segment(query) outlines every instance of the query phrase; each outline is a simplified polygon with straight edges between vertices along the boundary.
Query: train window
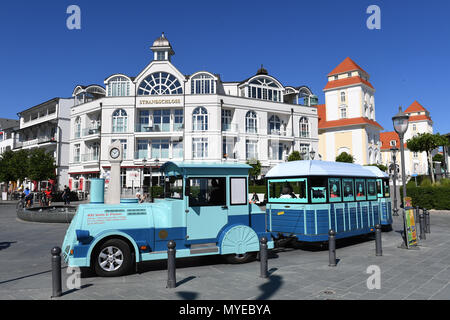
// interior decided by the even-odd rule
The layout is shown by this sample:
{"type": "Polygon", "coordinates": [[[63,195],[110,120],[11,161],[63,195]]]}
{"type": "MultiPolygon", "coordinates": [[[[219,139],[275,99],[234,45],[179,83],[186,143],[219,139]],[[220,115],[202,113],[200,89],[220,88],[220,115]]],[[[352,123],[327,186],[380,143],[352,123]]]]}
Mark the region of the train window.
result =
{"type": "Polygon", "coordinates": [[[390,189],[389,180],[387,179],[385,180],[383,180],[383,184],[384,194],[385,197],[390,197],[390,189]]]}
{"type": "Polygon", "coordinates": [[[166,177],[165,191],[166,195],[165,196],[166,198],[181,199],[183,198],[183,178],[180,176],[169,176],[171,177],[166,177]]]}
{"type": "Polygon", "coordinates": [[[343,193],[343,197],[344,201],[355,201],[354,192],[354,184],[353,179],[342,179],[343,193]]]}
{"type": "Polygon", "coordinates": [[[217,206],[226,205],[226,178],[192,178],[188,180],[189,182],[189,207],[202,206],[217,206]]]}
{"type": "Polygon", "coordinates": [[[366,200],[366,193],[365,180],[363,179],[355,179],[356,193],[356,200],[360,201],[361,200],[366,200]]]}
{"type": "Polygon", "coordinates": [[[245,178],[230,178],[230,204],[233,205],[246,205],[247,203],[247,179],[245,178]]]}
{"type": "Polygon", "coordinates": [[[311,177],[313,178],[310,178],[311,189],[310,187],[311,197],[311,202],[314,203],[325,203],[326,201],[326,196],[327,180],[326,178],[318,177],[311,177]]]}
{"type": "Polygon", "coordinates": [[[376,180],[370,179],[368,179],[367,182],[367,199],[370,200],[376,200],[377,198],[376,180]]]}
{"type": "Polygon", "coordinates": [[[381,179],[377,179],[376,181],[377,189],[377,197],[381,198],[383,197],[382,186],[382,181],[381,179]]]}
{"type": "Polygon", "coordinates": [[[276,180],[269,180],[269,201],[274,202],[307,203],[307,195],[306,191],[307,187],[307,179],[278,179],[276,180]]]}
{"type": "Polygon", "coordinates": [[[341,186],[340,179],[338,178],[330,178],[328,179],[329,197],[329,201],[332,202],[340,202],[342,201],[341,192],[341,186]]]}

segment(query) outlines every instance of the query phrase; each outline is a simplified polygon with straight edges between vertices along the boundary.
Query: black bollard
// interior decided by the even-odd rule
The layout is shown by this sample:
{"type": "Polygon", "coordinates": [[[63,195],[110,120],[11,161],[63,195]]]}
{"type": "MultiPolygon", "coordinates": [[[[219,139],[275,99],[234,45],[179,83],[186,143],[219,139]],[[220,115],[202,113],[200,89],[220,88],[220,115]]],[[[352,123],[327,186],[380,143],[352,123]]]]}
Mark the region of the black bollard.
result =
{"type": "Polygon", "coordinates": [[[51,249],[52,259],[51,257],[52,271],[52,284],[53,290],[52,297],[60,297],[62,294],[62,290],[61,269],[61,248],[57,247],[55,247],[51,249]]]}
{"type": "Polygon", "coordinates": [[[268,249],[267,244],[268,240],[264,235],[260,240],[260,277],[263,278],[268,278],[268,249]]]}
{"type": "Polygon", "coordinates": [[[335,232],[332,228],[329,232],[329,240],[328,244],[329,250],[329,266],[331,267],[335,267],[336,265],[336,243],[335,232]]]}
{"type": "Polygon", "coordinates": [[[167,245],[168,247],[168,273],[167,288],[175,288],[176,286],[176,270],[175,257],[176,251],[175,249],[176,245],[175,241],[170,240],[167,245]]]}
{"type": "Polygon", "coordinates": [[[425,217],[423,213],[423,212],[419,215],[420,223],[420,239],[422,240],[426,240],[425,227],[425,217]]]}
{"type": "Polygon", "coordinates": [[[426,210],[425,213],[425,225],[426,227],[425,232],[427,233],[431,233],[430,228],[430,215],[428,210],[426,210]]]}
{"type": "Polygon", "coordinates": [[[376,237],[375,241],[376,247],[376,256],[382,256],[382,241],[381,226],[382,225],[378,224],[376,225],[375,226],[375,237],[376,237]]]}

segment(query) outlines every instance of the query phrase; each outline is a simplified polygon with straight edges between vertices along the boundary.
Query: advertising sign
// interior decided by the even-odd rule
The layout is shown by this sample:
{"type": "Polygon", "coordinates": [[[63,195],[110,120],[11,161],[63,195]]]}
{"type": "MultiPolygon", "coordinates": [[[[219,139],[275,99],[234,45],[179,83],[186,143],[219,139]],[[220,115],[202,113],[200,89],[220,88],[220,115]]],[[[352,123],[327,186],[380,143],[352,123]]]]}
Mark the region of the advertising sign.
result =
{"type": "Polygon", "coordinates": [[[414,208],[412,207],[411,200],[413,200],[409,197],[405,197],[404,199],[405,207],[405,221],[406,239],[407,247],[417,246],[418,245],[417,238],[417,232],[415,223],[414,212],[414,208]]]}

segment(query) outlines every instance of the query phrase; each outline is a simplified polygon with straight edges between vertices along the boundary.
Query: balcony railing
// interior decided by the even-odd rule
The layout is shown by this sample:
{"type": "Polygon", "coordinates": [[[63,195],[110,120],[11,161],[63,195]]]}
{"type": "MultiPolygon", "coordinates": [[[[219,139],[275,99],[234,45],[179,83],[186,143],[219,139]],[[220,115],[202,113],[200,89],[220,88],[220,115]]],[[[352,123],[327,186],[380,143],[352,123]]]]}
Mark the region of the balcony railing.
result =
{"type": "Polygon", "coordinates": [[[267,134],[271,135],[286,136],[291,136],[291,132],[290,130],[274,129],[269,129],[269,133],[267,134]]]}
{"type": "Polygon", "coordinates": [[[83,130],[83,137],[93,135],[100,134],[101,130],[101,129],[100,125],[99,127],[95,127],[87,128],[83,130]]]}
{"type": "Polygon", "coordinates": [[[170,132],[170,124],[152,124],[154,125],[147,124],[143,124],[139,123],[135,125],[135,132],[170,132]]]}
{"type": "Polygon", "coordinates": [[[81,157],[81,161],[85,162],[90,161],[98,161],[99,159],[99,154],[91,153],[87,153],[89,154],[82,154],[81,157]]]}
{"type": "Polygon", "coordinates": [[[227,132],[231,132],[238,133],[239,126],[237,125],[239,124],[229,123],[222,123],[222,131],[227,132]]]}

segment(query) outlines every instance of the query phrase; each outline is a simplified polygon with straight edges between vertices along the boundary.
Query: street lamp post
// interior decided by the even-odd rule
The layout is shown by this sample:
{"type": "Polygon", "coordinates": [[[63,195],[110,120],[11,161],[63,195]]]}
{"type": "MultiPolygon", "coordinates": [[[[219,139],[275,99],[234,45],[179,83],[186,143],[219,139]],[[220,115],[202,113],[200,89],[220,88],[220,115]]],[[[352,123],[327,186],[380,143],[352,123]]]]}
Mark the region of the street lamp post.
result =
{"type": "Polygon", "coordinates": [[[315,155],[315,151],[312,149],[311,148],[310,155],[310,160],[314,160],[315,155]]]}
{"type": "MultiPolygon", "coordinates": [[[[401,162],[403,193],[403,201],[405,201],[406,195],[406,180],[405,167],[404,144],[403,139],[406,132],[408,128],[408,124],[409,116],[402,112],[402,108],[400,105],[399,111],[392,119],[395,132],[399,135],[400,143],[401,158],[401,162]]],[[[407,239],[405,219],[405,209],[403,206],[403,213],[404,237],[405,245],[407,248],[407,239]]]]}
{"type": "Polygon", "coordinates": [[[393,212],[394,210],[393,216],[400,216],[398,215],[397,200],[397,191],[396,187],[397,175],[396,154],[397,155],[398,150],[395,146],[390,149],[392,153],[392,157],[393,161],[392,166],[393,174],[393,178],[394,198],[394,205],[393,212]]]}
{"type": "Polygon", "coordinates": [[[141,186],[141,190],[143,196],[144,194],[144,188],[145,172],[147,160],[145,157],[142,161],[143,165],[142,175],[141,186]]]}

